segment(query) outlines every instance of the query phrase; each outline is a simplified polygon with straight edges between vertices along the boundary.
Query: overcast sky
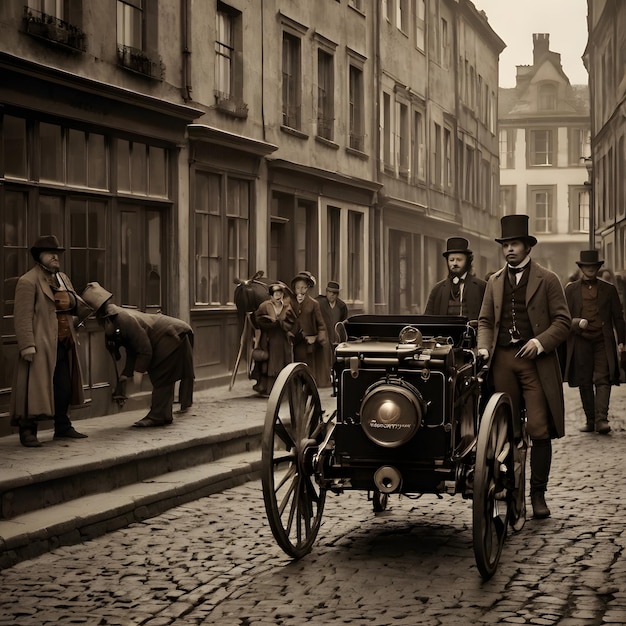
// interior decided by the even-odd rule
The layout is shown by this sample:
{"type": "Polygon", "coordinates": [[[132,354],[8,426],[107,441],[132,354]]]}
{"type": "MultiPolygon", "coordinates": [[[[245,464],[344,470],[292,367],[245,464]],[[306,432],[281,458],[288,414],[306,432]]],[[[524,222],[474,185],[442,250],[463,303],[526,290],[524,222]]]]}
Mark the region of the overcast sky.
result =
{"type": "Polygon", "coordinates": [[[532,33],[548,33],[550,37],[550,50],[561,54],[561,62],[565,73],[572,84],[587,84],[588,76],[581,59],[587,43],[587,0],[507,0],[472,0],[477,9],[485,11],[491,27],[505,43],[506,47],[500,56],[500,87],[515,87],[516,65],[532,65],[532,33]]]}

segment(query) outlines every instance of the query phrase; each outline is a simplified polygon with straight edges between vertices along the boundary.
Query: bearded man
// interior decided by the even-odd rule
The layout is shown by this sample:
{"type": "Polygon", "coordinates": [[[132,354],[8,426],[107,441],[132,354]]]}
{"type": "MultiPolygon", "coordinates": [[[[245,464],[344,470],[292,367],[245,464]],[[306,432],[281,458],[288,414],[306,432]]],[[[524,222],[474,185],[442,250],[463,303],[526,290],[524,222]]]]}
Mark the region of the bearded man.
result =
{"type": "Polygon", "coordinates": [[[447,239],[446,250],[443,255],[446,259],[448,270],[448,277],[435,285],[430,293],[425,311],[425,315],[457,315],[464,316],[471,320],[477,321],[486,287],[486,282],[474,276],[472,270],[473,254],[469,247],[469,240],[459,237],[455,237],[447,239]]]}

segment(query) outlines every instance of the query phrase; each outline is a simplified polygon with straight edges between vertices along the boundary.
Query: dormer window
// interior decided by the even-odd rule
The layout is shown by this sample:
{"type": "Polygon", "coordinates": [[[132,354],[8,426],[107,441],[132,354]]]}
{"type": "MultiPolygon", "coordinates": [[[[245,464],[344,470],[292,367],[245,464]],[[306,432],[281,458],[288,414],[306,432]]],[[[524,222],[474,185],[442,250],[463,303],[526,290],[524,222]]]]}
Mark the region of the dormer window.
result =
{"type": "Polygon", "coordinates": [[[544,84],[539,87],[538,94],[538,109],[544,111],[552,111],[557,109],[557,87],[553,84],[544,84]]]}

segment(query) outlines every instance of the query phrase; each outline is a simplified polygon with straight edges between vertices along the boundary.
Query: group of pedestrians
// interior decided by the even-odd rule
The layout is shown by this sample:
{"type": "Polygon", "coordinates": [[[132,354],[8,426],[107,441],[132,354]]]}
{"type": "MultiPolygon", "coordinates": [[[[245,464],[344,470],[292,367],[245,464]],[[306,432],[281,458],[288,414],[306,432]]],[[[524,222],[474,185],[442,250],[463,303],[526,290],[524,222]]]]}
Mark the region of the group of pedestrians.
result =
{"type": "Polygon", "coordinates": [[[526,413],[526,432],[531,441],[530,470],[530,491],[533,513],[536,518],[550,517],[550,511],[545,500],[552,458],[552,439],[564,436],[564,408],[563,381],[579,389],[586,421],[581,430],[605,435],[610,432],[608,417],[611,386],[620,383],[620,366],[625,352],[626,326],[622,305],[614,285],[597,277],[603,265],[597,250],[582,250],[580,254],[578,277],[563,288],[556,274],[532,260],[531,253],[538,240],[528,230],[529,216],[518,214],[501,218],[501,237],[495,239],[501,246],[506,265],[491,274],[486,282],[474,276],[472,270],[473,255],[465,238],[449,238],[445,253],[449,275],[432,289],[425,312],[430,315],[462,315],[478,321],[478,352],[489,366],[487,386],[491,391],[509,393],[515,415],[526,413]]]}
{"type": "Polygon", "coordinates": [[[302,362],[308,365],[319,388],[330,387],[333,350],[337,343],[335,324],[348,318],[347,305],[339,298],[340,284],[334,281],[328,282],[325,294],[313,298],[308,291],[316,285],[316,278],[309,271],[302,271],[292,279],[290,291],[284,283],[274,283],[268,286],[269,299],[261,303],[254,314],[256,325],[260,331],[257,343],[252,353],[254,363],[251,376],[256,382],[252,389],[262,395],[269,395],[280,371],[290,362],[302,362]]]}
{"type": "Polygon", "coordinates": [[[78,440],[88,436],[75,429],[69,417],[69,407],[84,404],[83,381],[77,348],[78,343],[75,325],[93,314],[104,329],[105,345],[117,359],[121,358],[120,348],[125,348],[126,358],[118,383],[133,377],[137,383],[146,372],[153,386],[150,412],[133,426],[138,427],[164,426],[172,422],[175,383],[180,381],[179,398],[182,413],[191,406],[193,399],[193,333],[191,327],[181,320],[161,314],[148,314],[115,305],[112,301],[113,295],[96,282],[89,283],[82,294],[78,295],[70,279],[60,268],[60,258],[64,250],[55,235],[44,235],[37,238],[30,251],[36,265],[17,280],[14,304],[14,322],[18,353],[13,382],[10,411],[12,425],[18,428],[21,445],[28,447],[40,447],[38,425],[41,420],[54,420],[54,439],[78,440]]]}

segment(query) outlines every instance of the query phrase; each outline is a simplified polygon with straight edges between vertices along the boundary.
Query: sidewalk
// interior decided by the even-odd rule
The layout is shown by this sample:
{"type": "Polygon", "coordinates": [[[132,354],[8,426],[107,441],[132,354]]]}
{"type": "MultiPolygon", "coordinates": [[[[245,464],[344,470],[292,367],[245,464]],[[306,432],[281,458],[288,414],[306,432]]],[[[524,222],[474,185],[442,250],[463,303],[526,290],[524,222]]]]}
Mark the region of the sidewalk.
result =
{"type": "MultiPolygon", "coordinates": [[[[144,416],[147,408],[74,422],[78,429],[89,436],[84,440],[53,440],[53,430],[43,430],[38,434],[43,447],[29,448],[20,446],[18,434],[0,437],[0,570],[59,546],[77,543],[161,513],[171,507],[221,491],[259,477],[261,462],[260,443],[268,400],[253,393],[250,381],[238,381],[230,392],[226,385],[194,393],[194,405],[186,414],[176,416],[172,425],[160,428],[133,428],[132,424],[144,416]]],[[[324,406],[335,406],[329,390],[320,390],[324,406]],[[326,395],[332,404],[326,405],[326,395]]]]}

